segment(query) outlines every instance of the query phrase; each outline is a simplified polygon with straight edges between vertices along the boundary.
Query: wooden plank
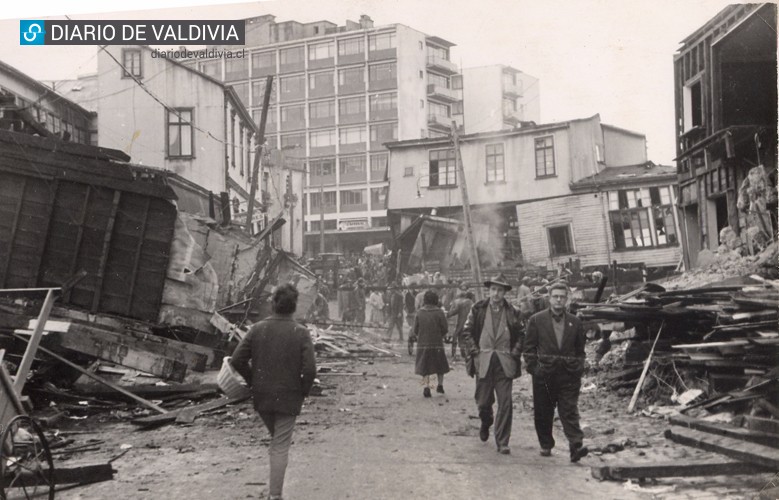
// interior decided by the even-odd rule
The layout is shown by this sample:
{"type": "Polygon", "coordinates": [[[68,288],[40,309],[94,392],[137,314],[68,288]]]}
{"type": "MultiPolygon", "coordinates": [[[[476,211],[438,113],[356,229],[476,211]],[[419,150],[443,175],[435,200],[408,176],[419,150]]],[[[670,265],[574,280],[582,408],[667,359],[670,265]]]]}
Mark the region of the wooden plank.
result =
{"type": "Polygon", "coordinates": [[[11,261],[13,257],[14,241],[24,201],[25,191],[27,182],[27,178],[23,177],[21,188],[19,192],[19,199],[14,210],[14,214],[13,221],[10,228],[10,234],[7,241],[8,249],[8,253],[2,276],[2,281],[0,281],[0,287],[5,287],[7,283],[8,272],[10,268],[11,261]]]}
{"type": "Polygon", "coordinates": [[[763,466],[770,467],[774,470],[779,470],[779,455],[774,448],[727,437],[715,435],[700,431],[676,427],[665,431],[666,438],[677,443],[721,454],[737,460],[763,466]]]}
{"type": "Polygon", "coordinates": [[[59,187],[59,180],[55,179],[53,182],[52,192],[47,205],[47,210],[44,223],[42,235],[42,244],[36,255],[37,263],[33,266],[31,275],[33,279],[29,286],[36,286],[41,280],[40,271],[49,242],[49,232],[51,225],[51,220],[53,217],[54,208],[59,187]]]}
{"type": "MultiPolygon", "coordinates": [[[[217,384],[177,384],[164,386],[150,385],[129,386],[124,387],[127,391],[142,397],[157,399],[161,399],[173,397],[179,397],[202,391],[212,391],[218,389],[217,384]]],[[[80,395],[94,397],[99,399],[112,396],[113,392],[100,386],[95,387],[77,387],[73,390],[80,395]]]]}
{"type": "Polygon", "coordinates": [[[250,396],[232,399],[225,397],[206,403],[176,410],[168,412],[164,415],[155,415],[132,420],[133,424],[141,426],[151,426],[164,424],[173,422],[177,419],[179,414],[186,410],[190,413],[195,412],[200,413],[217,409],[232,404],[240,403],[247,400],[250,396]]]}
{"type": "Polygon", "coordinates": [[[628,406],[627,410],[630,414],[634,409],[643,386],[644,382],[657,342],[664,327],[665,321],[664,319],[658,331],[646,360],[638,382],[628,406]]]}
{"type": "Polygon", "coordinates": [[[31,336],[16,375],[14,383],[14,391],[21,397],[23,389],[38,347],[43,334],[44,326],[50,314],[55,298],[53,289],[48,291],[37,319],[37,324],[31,336]]]}
{"type": "MultiPolygon", "coordinates": [[[[78,222],[78,226],[76,240],[73,246],[73,252],[68,274],[71,276],[75,274],[81,247],[84,231],[84,226],[86,219],[91,193],[91,186],[86,184],[86,191],[84,198],[80,217],[78,222]]],[[[70,302],[72,288],[67,291],[63,299],[64,302],[70,302]]]]}
{"type": "Polygon", "coordinates": [[[764,432],[760,432],[740,427],[733,426],[696,419],[682,415],[669,416],[669,422],[673,425],[689,428],[718,435],[755,443],[762,444],[776,448],[779,448],[779,434],[775,434],[764,432]]]}
{"type": "Polygon", "coordinates": [[[141,223],[138,238],[138,243],[135,250],[135,256],[132,264],[133,266],[130,278],[130,284],[126,308],[126,314],[131,315],[133,299],[136,284],[139,265],[146,232],[147,220],[149,214],[149,210],[152,198],[146,197],[142,214],[141,223]]]}
{"type": "MultiPolygon", "coordinates": [[[[134,400],[151,409],[163,414],[168,412],[157,405],[137,396],[117,385],[106,380],[53,352],[40,345],[39,350],[47,354],[57,360],[67,365],[81,373],[134,400]]],[[[18,335],[13,335],[17,338],[26,341],[28,340],[18,335]]]]}
{"type": "Polygon", "coordinates": [[[108,255],[110,251],[110,245],[120,200],[122,192],[115,189],[113,196],[111,210],[105,230],[104,239],[101,253],[92,305],[91,312],[97,312],[100,302],[101,297],[106,265],[108,259],[108,255]]]}
{"type": "Polygon", "coordinates": [[[163,378],[179,382],[184,379],[187,369],[187,365],[180,361],[152,351],[153,347],[150,343],[145,344],[130,338],[124,339],[117,335],[90,329],[77,327],[67,333],[57,333],[50,335],[54,338],[52,342],[66,349],[89,355],[99,359],[142,371],[163,378]]]}
{"type": "Polygon", "coordinates": [[[619,480],[653,478],[707,476],[753,474],[772,472],[771,468],[745,462],[721,461],[684,461],[678,460],[671,462],[627,463],[621,463],[617,465],[595,466],[591,467],[592,477],[601,480],[619,480]]]}
{"type": "MultiPolygon", "coordinates": [[[[53,480],[54,484],[86,484],[104,481],[113,479],[114,471],[110,463],[75,466],[68,467],[56,462],[53,472],[53,480]]],[[[15,478],[9,472],[4,479],[3,484],[9,485],[13,480],[14,484],[23,484],[26,486],[39,486],[49,484],[45,479],[36,474],[26,471],[19,476],[15,478]]]]}
{"type": "Polygon", "coordinates": [[[779,420],[745,415],[742,417],[744,426],[750,430],[762,432],[779,434],[779,420]]]}

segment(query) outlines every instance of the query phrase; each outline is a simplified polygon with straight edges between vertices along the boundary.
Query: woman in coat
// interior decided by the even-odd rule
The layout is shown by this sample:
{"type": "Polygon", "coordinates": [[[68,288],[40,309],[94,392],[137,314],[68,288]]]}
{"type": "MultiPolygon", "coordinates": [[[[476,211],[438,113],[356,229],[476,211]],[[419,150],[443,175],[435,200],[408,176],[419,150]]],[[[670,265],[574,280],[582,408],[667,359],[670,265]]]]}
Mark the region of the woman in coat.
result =
{"type": "Polygon", "coordinates": [[[444,348],[444,338],[447,334],[448,326],[445,315],[438,304],[438,295],[431,290],[424,293],[423,306],[417,311],[412,334],[417,338],[417,353],[415,369],[415,373],[423,377],[422,382],[424,386],[423,393],[424,397],[431,397],[430,384],[430,375],[437,374],[437,385],[436,392],[444,394],[443,382],[445,373],[450,370],[444,348]]]}

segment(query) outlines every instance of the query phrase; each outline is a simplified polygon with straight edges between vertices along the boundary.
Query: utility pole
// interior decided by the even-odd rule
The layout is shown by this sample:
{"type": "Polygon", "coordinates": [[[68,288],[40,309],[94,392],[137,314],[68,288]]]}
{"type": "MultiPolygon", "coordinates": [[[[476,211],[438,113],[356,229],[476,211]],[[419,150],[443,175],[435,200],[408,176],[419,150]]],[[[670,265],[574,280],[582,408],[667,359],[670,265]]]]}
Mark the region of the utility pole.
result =
{"type": "Polygon", "coordinates": [[[470,251],[470,261],[473,274],[475,279],[478,284],[476,290],[477,298],[481,299],[482,295],[481,290],[482,276],[477,248],[473,233],[470,206],[464,170],[461,157],[459,138],[456,121],[452,121],[452,137],[453,139],[457,171],[463,206],[463,211],[464,221],[467,239],[470,251]]]}
{"type": "Polygon", "coordinates": [[[252,231],[253,214],[256,194],[258,186],[258,181],[262,151],[265,140],[265,131],[268,109],[272,88],[273,76],[269,75],[266,80],[266,85],[259,127],[257,149],[254,160],[250,181],[250,193],[247,210],[246,231],[251,237],[252,231]]]}
{"type": "Polygon", "coordinates": [[[320,191],[319,189],[320,199],[319,205],[320,211],[320,228],[319,226],[320,234],[320,254],[324,254],[325,252],[324,211],[324,203],[323,178],[321,169],[320,165],[320,191]]]}

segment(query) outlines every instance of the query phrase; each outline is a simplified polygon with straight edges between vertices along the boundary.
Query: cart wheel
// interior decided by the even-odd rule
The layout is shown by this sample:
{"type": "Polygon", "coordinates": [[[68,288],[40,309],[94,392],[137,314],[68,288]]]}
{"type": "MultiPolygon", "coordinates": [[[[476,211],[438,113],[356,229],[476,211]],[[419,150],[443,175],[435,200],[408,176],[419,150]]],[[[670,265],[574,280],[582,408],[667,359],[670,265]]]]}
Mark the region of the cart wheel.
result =
{"type": "Polygon", "coordinates": [[[48,494],[49,500],[54,499],[55,488],[54,479],[54,466],[48,443],[40,428],[36,422],[28,416],[20,415],[13,418],[4,429],[0,441],[0,500],[23,499],[30,499],[36,497],[44,497],[48,494]]]}

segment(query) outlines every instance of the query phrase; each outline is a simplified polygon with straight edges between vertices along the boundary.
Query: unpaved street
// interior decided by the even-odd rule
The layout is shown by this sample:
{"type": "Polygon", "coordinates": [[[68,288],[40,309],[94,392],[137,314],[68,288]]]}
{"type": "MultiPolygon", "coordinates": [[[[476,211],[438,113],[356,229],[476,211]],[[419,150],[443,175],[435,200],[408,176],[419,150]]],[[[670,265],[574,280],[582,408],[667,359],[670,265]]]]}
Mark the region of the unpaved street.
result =
{"type": "MultiPolygon", "coordinates": [[[[320,375],[324,386],[335,385],[322,396],[309,399],[298,421],[285,488],[286,499],[368,499],[587,498],[610,499],[650,498],[650,494],[628,491],[620,482],[599,482],[591,477],[590,467],[615,458],[672,459],[691,457],[694,452],[666,444],[661,435],[665,424],[654,419],[624,416],[623,403],[607,394],[585,393],[582,398],[583,424],[592,446],[628,437],[652,446],[609,455],[587,457],[579,464],[570,464],[561,428],[555,428],[558,447],[551,458],[539,457],[533,427],[529,380],[524,374],[514,388],[515,412],[510,457],[497,454],[493,440],[482,444],[478,438],[478,421],[472,397],[473,381],[465,375],[462,363],[457,363],[445,383],[447,395],[423,399],[411,358],[406,354],[396,359],[350,361],[344,370],[367,373],[363,376],[320,375]]],[[[84,440],[94,437],[107,441],[90,459],[107,459],[120,452],[121,444],[132,444],[132,449],[113,464],[118,471],[114,480],[61,492],[61,498],[214,499],[260,498],[267,492],[267,433],[248,403],[199,418],[191,426],[170,425],[143,432],[125,422],[107,422],[97,425],[94,420],[77,422],[73,429],[94,430],[96,435],[78,435],[84,440]]],[[[660,494],[659,498],[745,498],[771,478],[753,477],[704,480],[660,494]]]]}

